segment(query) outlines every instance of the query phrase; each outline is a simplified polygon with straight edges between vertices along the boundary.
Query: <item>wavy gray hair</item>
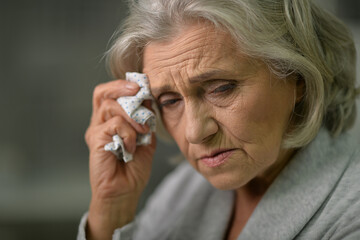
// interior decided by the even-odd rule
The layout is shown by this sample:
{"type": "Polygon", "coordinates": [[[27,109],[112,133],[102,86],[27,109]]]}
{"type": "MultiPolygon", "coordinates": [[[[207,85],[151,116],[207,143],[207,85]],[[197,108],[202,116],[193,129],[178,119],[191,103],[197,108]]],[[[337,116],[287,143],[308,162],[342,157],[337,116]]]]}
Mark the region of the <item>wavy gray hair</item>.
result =
{"type": "Polygon", "coordinates": [[[179,33],[181,26],[201,20],[208,21],[218,28],[229,32],[237,43],[242,52],[250,57],[260,59],[266,63],[270,70],[283,79],[293,74],[303,81],[305,86],[305,92],[300,103],[295,106],[292,127],[288,132],[283,143],[284,147],[302,147],[309,143],[316,135],[321,125],[325,125],[334,137],[353,125],[356,114],[355,100],[360,91],[355,87],[356,77],[356,52],[352,37],[348,30],[341,21],[331,14],[319,8],[310,0],[297,1],[293,0],[141,0],[137,1],[130,2],[130,13],[122,26],[115,36],[113,45],[107,53],[108,64],[114,77],[123,78],[126,71],[142,72],[142,57],[144,48],[149,42],[167,40],[179,33]]]}

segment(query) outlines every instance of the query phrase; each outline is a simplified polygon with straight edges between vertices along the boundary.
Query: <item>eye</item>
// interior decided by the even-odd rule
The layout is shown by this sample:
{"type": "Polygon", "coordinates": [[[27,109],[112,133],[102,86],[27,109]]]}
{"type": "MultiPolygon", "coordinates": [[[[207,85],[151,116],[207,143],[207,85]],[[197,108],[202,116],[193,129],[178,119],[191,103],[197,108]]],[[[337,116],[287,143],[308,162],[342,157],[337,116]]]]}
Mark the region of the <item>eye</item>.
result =
{"type": "Polygon", "coordinates": [[[211,92],[213,93],[221,93],[226,92],[235,88],[236,86],[237,85],[233,83],[229,83],[227,84],[221,85],[220,87],[214,88],[216,89],[211,92]]]}
{"type": "Polygon", "coordinates": [[[160,102],[160,107],[170,106],[175,104],[181,99],[170,99],[160,102]]]}

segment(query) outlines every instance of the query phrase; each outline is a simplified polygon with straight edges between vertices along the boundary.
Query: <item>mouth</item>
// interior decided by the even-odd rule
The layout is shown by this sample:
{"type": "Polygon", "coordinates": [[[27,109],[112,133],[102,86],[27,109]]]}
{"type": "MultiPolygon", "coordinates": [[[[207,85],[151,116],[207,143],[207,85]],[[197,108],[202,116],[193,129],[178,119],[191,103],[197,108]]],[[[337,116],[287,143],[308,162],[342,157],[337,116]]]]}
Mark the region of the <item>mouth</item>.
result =
{"type": "Polygon", "coordinates": [[[210,167],[217,167],[221,165],[226,162],[226,161],[234,151],[236,149],[220,149],[215,151],[214,151],[209,155],[205,155],[201,157],[200,158],[199,160],[207,166],[210,167]]]}

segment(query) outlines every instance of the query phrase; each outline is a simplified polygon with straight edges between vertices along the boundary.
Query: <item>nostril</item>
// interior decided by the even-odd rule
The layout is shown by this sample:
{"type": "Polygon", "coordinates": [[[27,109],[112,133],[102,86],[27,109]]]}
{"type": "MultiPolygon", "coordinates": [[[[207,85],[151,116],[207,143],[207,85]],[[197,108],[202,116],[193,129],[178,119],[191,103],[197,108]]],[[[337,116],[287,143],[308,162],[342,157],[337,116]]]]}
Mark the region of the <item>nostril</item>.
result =
{"type": "Polygon", "coordinates": [[[215,133],[211,135],[210,135],[203,139],[203,143],[208,142],[215,137],[216,133],[215,133]]]}
{"type": "Polygon", "coordinates": [[[209,118],[205,119],[195,120],[190,123],[192,124],[188,124],[187,127],[185,134],[188,141],[189,142],[194,144],[198,144],[210,141],[212,139],[216,136],[217,133],[219,128],[217,123],[209,118]]]}

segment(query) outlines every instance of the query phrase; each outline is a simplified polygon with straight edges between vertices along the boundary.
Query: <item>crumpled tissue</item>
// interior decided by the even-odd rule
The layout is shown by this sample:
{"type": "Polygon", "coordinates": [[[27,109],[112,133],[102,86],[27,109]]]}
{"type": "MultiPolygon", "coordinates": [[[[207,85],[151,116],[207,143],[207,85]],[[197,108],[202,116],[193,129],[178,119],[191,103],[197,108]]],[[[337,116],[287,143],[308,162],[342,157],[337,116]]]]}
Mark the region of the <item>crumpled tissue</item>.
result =
{"type": "MultiPolygon", "coordinates": [[[[153,100],[150,90],[148,80],[146,75],[144,74],[132,72],[126,72],[126,80],[128,81],[137,83],[140,87],[140,89],[135,96],[126,96],[118,98],[117,101],[127,114],[138,123],[143,125],[146,124],[149,126],[150,130],[147,134],[137,134],[136,145],[147,145],[151,143],[152,132],[155,132],[156,128],[156,121],[155,114],[151,111],[145,107],[141,105],[143,101],[148,99],[153,100]]],[[[110,151],[114,153],[119,159],[123,159],[125,163],[130,161],[134,158],[131,153],[127,152],[124,146],[123,141],[120,136],[114,135],[112,139],[114,140],[104,146],[105,151],[110,151]]]]}

